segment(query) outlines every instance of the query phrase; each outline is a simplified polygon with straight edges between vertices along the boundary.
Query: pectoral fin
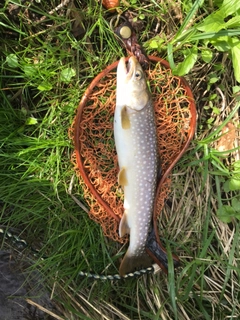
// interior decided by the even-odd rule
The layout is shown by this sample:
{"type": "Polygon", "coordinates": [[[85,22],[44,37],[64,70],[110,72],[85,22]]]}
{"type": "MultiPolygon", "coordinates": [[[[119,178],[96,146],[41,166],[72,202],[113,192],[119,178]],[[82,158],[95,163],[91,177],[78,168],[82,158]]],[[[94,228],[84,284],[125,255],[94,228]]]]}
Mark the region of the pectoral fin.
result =
{"type": "Polygon", "coordinates": [[[127,220],[127,215],[125,211],[121,219],[119,226],[119,233],[120,237],[122,237],[126,234],[129,234],[130,232],[130,231],[127,220]]]}
{"type": "Polygon", "coordinates": [[[127,111],[127,107],[125,106],[124,106],[121,111],[121,124],[123,129],[129,129],[130,127],[130,122],[129,115],[127,111]]]}
{"type": "Polygon", "coordinates": [[[122,186],[124,186],[128,185],[128,182],[126,174],[126,169],[123,167],[120,171],[118,175],[118,183],[122,186]]]}

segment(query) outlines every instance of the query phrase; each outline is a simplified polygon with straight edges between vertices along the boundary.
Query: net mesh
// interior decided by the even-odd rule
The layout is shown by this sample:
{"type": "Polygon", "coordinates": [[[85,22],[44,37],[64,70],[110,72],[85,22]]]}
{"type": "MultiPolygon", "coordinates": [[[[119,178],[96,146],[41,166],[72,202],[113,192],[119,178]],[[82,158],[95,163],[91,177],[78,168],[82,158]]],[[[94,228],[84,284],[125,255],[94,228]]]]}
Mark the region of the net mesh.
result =
{"type": "MultiPolygon", "coordinates": [[[[85,100],[78,106],[82,109],[80,117],[76,117],[72,127],[72,132],[76,132],[74,137],[76,149],[73,159],[80,183],[84,191],[84,196],[89,206],[89,217],[101,225],[105,236],[121,243],[128,241],[128,237],[120,238],[118,232],[118,227],[120,219],[123,213],[123,191],[117,181],[118,169],[118,165],[113,133],[113,123],[116,95],[116,70],[111,70],[102,77],[100,77],[85,100]],[[77,152],[78,153],[82,163],[80,167],[76,157],[77,152]],[[99,197],[93,196],[95,190],[99,197]]],[[[155,111],[160,162],[161,162],[161,174],[163,175],[176,157],[181,151],[188,140],[191,118],[190,103],[186,87],[179,77],[173,76],[170,70],[165,68],[161,63],[152,62],[148,71],[146,71],[152,95],[155,111]]],[[[171,182],[170,178],[166,178],[161,185],[161,191],[157,194],[157,198],[155,211],[158,216],[161,212],[165,200],[169,192],[171,182]]]]}

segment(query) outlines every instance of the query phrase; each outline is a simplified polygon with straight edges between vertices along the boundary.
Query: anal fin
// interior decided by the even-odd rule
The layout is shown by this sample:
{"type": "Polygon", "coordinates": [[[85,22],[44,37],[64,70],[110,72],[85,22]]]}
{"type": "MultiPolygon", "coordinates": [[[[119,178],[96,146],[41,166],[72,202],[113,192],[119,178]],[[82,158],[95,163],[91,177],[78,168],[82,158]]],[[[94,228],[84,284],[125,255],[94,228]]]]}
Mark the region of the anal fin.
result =
{"type": "Polygon", "coordinates": [[[120,237],[122,237],[126,234],[129,234],[130,233],[130,229],[128,225],[127,218],[127,216],[126,211],[125,211],[121,219],[119,226],[119,233],[120,237]]]}

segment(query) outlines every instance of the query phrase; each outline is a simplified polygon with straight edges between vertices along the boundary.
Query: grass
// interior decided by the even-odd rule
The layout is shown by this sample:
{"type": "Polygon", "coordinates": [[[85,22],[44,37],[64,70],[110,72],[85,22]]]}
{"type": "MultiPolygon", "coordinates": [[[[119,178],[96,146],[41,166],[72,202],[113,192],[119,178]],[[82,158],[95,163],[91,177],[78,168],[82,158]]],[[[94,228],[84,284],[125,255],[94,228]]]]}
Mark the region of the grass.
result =
{"type": "Polygon", "coordinates": [[[161,217],[161,233],[168,247],[181,257],[182,267],[174,271],[170,268],[168,277],[161,273],[136,279],[117,282],[91,280],[79,277],[79,271],[113,274],[118,272],[118,262],[124,248],[105,238],[99,226],[89,219],[87,213],[73,200],[72,194],[80,203],[86,204],[71,161],[73,146],[68,134],[79,101],[92,78],[108,65],[124,54],[108,25],[111,16],[98,3],[88,0],[84,6],[83,1],[76,1],[73,7],[65,6],[57,12],[47,14],[60,3],[58,1],[27,2],[18,6],[16,2],[7,1],[0,7],[2,40],[1,45],[1,54],[0,160],[0,224],[10,228],[16,228],[19,235],[40,252],[40,256],[48,256],[45,260],[32,256],[33,267],[40,270],[54,300],[58,305],[58,315],[66,319],[239,319],[240,313],[239,203],[239,91],[239,71],[236,61],[239,54],[239,44],[236,40],[240,29],[238,0],[230,4],[234,10],[228,10],[228,1],[163,2],[159,1],[122,1],[121,9],[130,10],[140,34],[140,38],[147,53],[167,58],[176,74],[185,75],[191,84],[196,101],[199,115],[195,139],[172,173],[172,190],[161,217]],[[231,153],[217,151],[218,139],[222,129],[231,120],[237,129],[238,143],[231,153]],[[211,26],[219,13],[218,27],[215,32],[211,26]],[[38,20],[46,16],[42,22],[38,20]]]}

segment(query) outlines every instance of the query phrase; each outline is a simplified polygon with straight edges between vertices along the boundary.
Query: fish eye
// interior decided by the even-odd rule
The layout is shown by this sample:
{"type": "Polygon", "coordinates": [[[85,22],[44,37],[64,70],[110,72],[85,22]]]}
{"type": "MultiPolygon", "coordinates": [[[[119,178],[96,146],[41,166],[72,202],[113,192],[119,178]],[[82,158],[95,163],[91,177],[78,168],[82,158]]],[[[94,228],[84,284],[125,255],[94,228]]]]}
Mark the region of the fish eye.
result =
{"type": "Polygon", "coordinates": [[[135,76],[136,79],[139,80],[142,78],[142,72],[140,71],[136,71],[135,76]]]}

